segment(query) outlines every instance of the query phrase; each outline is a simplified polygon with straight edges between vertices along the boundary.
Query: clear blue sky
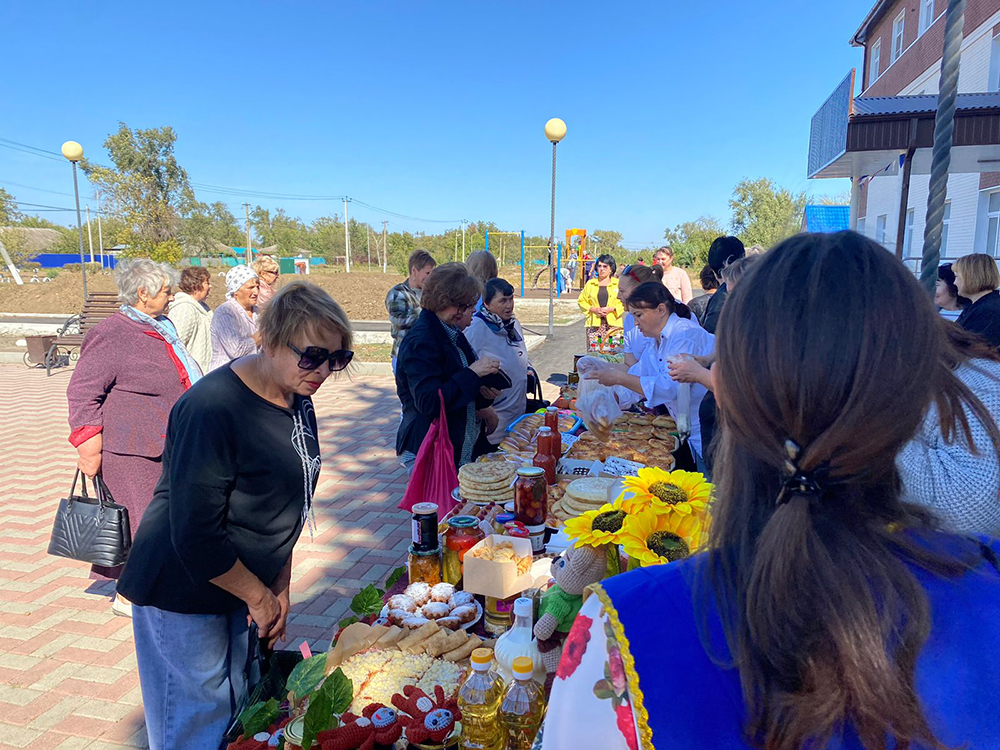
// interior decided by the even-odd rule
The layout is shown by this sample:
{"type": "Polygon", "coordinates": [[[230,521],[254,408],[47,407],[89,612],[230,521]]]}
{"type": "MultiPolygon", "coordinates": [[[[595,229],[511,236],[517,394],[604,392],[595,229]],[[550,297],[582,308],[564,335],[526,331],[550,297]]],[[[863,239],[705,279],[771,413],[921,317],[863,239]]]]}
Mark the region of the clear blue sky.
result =
{"type": "MultiPolygon", "coordinates": [[[[742,177],[770,177],[783,186],[816,194],[844,192],[847,181],[807,181],[805,175],[810,117],[846,73],[861,62],[861,52],[847,42],[871,6],[871,0],[836,2],[537,2],[213,2],[119,2],[6,2],[0,5],[5,76],[0,77],[0,137],[56,151],[67,138],[81,141],[90,157],[107,160],[100,143],[122,121],[133,127],[174,126],[179,159],[194,182],[270,192],[351,196],[409,216],[446,220],[491,219],[505,228],[548,234],[550,147],[541,133],[546,119],[558,115],[568,123],[568,135],[559,148],[557,232],[571,226],[622,231],[628,243],[657,242],[665,227],[709,213],[728,221],[731,189],[742,177]]],[[[69,165],[0,147],[0,185],[26,202],[70,207],[72,199],[13,184],[72,193],[69,165]]],[[[339,203],[260,200],[308,220],[343,210],[339,203]]],[[[389,217],[355,205],[350,215],[375,224],[388,217],[392,229],[435,232],[445,225],[389,217]]],[[[244,198],[198,190],[200,200],[223,200],[238,211],[244,198]]],[[[42,213],[68,224],[70,214],[42,213]]]]}

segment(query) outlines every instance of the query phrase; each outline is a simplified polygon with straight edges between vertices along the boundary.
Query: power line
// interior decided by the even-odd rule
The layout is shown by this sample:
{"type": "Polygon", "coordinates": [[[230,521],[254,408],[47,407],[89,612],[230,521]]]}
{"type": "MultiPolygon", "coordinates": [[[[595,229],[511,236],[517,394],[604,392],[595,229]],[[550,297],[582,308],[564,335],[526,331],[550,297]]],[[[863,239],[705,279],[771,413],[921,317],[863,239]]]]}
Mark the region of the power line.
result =
{"type": "Polygon", "coordinates": [[[0,139],[0,146],[13,150],[48,159],[56,161],[62,161],[62,157],[51,156],[47,153],[40,150],[33,150],[30,148],[22,148],[17,145],[13,145],[12,142],[6,142],[0,139]]]}
{"type": "Polygon", "coordinates": [[[73,194],[45,189],[40,188],[15,182],[12,181],[0,180],[0,184],[10,185],[39,192],[54,194],[69,197],[73,197],[73,194]]]}

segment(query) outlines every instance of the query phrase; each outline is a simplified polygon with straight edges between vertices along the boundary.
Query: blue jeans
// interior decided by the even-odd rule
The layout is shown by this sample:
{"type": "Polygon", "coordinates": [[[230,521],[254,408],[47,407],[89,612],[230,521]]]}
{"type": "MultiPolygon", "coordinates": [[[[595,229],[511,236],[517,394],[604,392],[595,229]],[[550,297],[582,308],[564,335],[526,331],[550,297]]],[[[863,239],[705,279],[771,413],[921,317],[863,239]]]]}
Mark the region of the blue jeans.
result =
{"type": "Polygon", "coordinates": [[[218,750],[223,745],[223,736],[246,697],[249,640],[246,608],[227,615],[178,614],[153,607],[133,605],[132,616],[136,653],[150,750],[218,750]]]}

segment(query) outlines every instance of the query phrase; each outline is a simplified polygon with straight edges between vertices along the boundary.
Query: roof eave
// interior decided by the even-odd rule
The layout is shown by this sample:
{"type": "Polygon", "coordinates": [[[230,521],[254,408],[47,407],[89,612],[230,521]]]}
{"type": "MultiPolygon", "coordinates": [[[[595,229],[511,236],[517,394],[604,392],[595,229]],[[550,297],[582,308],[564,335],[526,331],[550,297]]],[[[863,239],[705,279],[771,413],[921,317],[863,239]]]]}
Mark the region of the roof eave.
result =
{"type": "Polygon", "coordinates": [[[876,0],[875,4],[855,33],[852,37],[849,42],[853,47],[863,47],[865,42],[865,36],[870,26],[880,14],[884,7],[888,4],[888,0],[876,0]]]}

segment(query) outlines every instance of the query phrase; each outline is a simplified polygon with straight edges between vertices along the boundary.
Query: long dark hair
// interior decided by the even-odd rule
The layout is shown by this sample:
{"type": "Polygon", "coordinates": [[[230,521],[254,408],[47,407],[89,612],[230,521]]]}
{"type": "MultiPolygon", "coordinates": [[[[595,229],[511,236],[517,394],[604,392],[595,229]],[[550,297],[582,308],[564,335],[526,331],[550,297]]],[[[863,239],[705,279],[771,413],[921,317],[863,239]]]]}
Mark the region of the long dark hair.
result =
{"type": "Polygon", "coordinates": [[[963,310],[971,304],[971,300],[960,295],[957,286],[955,274],[951,263],[946,263],[939,266],[938,271],[938,279],[944,282],[948,289],[950,296],[954,297],[959,308],[963,310]]]}
{"type": "Polygon", "coordinates": [[[682,303],[675,300],[672,295],[660,281],[647,281],[639,285],[628,297],[628,304],[630,308],[635,307],[647,309],[654,309],[661,304],[665,305],[668,313],[675,313],[679,318],[690,319],[692,315],[690,309],[682,303]]]}
{"type": "MultiPolygon", "coordinates": [[[[907,562],[943,575],[956,575],[976,560],[971,545],[966,561],[936,554],[916,538],[934,525],[930,516],[902,502],[895,456],[914,434],[937,390],[953,394],[958,401],[975,398],[943,363],[944,337],[928,294],[891,254],[856,232],[828,234],[801,234],[780,244],[759,260],[750,283],[739,285],[728,300],[717,338],[718,395],[722,429],[716,464],[717,498],[713,511],[706,581],[712,586],[733,660],[739,671],[747,710],[745,736],[751,745],[772,750],[824,747],[844,725],[852,725],[865,748],[885,748],[892,737],[900,749],[916,742],[942,749],[924,713],[915,687],[915,663],[932,625],[928,598],[907,562]],[[801,447],[796,467],[819,485],[818,493],[794,489],[780,497],[793,445],[801,447]]],[[[698,607],[712,599],[699,594],[698,607]]]]}

